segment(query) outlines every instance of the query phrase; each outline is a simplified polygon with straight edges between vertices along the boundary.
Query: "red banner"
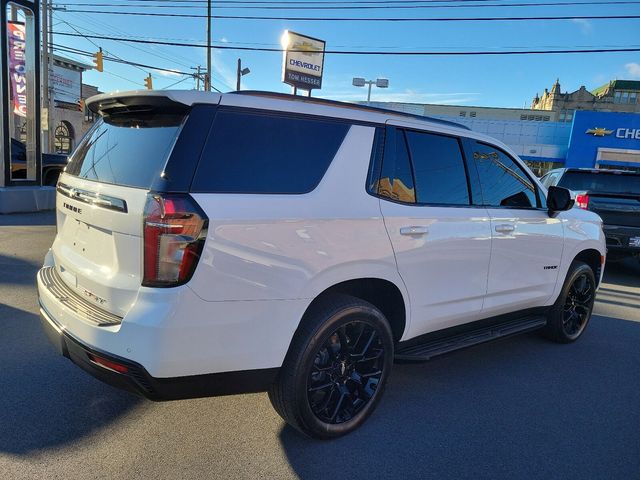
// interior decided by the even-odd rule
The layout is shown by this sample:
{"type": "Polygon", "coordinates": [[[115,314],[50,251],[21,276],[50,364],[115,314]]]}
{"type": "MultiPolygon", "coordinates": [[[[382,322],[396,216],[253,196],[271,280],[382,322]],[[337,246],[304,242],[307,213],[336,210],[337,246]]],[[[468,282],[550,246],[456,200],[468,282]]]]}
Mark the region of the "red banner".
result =
{"type": "Polygon", "coordinates": [[[25,118],[27,111],[27,87],[25,57],[26,40],[25,25],[22,23],[12,22],[8,22],[9,67],[9,71],[11,86],[11,97],[13,104],[14,113],[25,118]]]}

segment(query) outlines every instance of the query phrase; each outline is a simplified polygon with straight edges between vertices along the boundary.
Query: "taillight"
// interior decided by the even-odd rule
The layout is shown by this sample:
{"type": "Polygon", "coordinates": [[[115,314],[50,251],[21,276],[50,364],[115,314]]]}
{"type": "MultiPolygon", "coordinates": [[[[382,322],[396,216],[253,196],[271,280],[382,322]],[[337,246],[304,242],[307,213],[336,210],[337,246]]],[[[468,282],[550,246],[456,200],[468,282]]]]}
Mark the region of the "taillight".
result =
{"type": "Polygon", "coordinates": [[[142,285],[153,287],[171,287],[183,284],[189,281],[194,272],[203,249],[207,231],[208,220],[205,214],[191,197],[187,195],[176,195],[148,194],[144,215],[144,274],[142,285]]]}
{"type": "Polygon", "coordinates": [[[575,199],[575,203],[579,208],[584,209],[588,209],[589,200],[589,196],[586,194],[578,194],[575,199]]]}

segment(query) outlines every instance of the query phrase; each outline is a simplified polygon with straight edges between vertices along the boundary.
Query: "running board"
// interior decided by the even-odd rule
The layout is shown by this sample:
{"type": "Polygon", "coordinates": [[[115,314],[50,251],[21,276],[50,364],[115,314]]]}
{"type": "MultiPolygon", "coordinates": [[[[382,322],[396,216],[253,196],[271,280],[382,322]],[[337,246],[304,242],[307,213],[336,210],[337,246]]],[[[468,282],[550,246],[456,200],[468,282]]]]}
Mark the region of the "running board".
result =
{"type": "Polygon", "coordinates": [[[426,338],[424,342],[418,343],[406,341],[412,345],[403,346],[401,343],[395,351],[395,360],[408,361],[425,361],[439,355],[505,337],[538,329],[546,325],[547,319],[543,316],[530,316],[521,319],[508,321],[469,331],[435,339],[426,338]]]}

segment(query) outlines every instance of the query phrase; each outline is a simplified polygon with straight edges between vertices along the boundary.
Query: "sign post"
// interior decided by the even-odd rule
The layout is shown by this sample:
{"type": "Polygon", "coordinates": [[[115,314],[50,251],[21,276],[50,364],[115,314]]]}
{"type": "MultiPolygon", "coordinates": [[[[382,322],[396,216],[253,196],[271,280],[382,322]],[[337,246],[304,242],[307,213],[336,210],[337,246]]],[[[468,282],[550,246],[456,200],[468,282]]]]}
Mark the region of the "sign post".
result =
{"type": "Polygon", "coordinates": [[[286,30],[283,35],[281,41],[284,50],[283,55],[283,70],[282,81],[294,88],[294,95],[298,89],[308,90],[310,97],[312,89],[320,89],[322,86],[322,82],[324,59],[324,54],[326,42],[321,40],[286,30]]]}

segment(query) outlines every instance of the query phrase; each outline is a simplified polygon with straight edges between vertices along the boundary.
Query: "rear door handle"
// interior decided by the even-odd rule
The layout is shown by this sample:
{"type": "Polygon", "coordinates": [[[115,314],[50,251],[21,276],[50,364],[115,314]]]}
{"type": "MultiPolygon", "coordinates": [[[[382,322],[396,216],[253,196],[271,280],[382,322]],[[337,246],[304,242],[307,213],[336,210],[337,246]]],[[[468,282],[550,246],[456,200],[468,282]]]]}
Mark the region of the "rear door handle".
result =
{"type": "Polygon", "coordinates": [[[495,231],[499,233],[511,233],[515,230],[515,226],[511,224],[500,224],[495,226],[495,231]]]}
{"type": "Polygon", "coordinates": [[[425,226],[407,226],[405,227],[401,227],[400,230],[400,234],[403,235],[424,235],[428,233],[428,228],[425,226]]]}

